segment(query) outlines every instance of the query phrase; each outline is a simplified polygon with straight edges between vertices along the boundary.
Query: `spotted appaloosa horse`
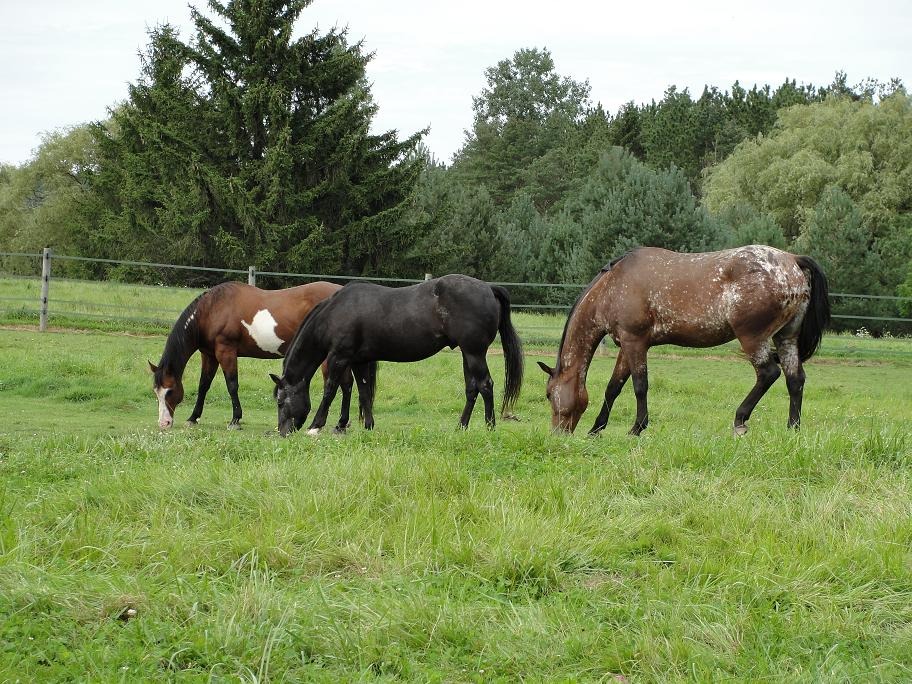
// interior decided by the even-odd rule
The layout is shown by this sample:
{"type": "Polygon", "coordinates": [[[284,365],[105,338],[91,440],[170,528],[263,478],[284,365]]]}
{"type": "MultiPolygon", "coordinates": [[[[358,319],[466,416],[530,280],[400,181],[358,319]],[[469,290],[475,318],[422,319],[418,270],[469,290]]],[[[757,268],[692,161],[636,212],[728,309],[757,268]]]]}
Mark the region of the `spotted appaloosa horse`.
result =
{"type": "MultiPolygon", "coordinates": [[[[242,411],[238,395],[237,357],[281,358],[301,323],[315,306],[335,293],[342,286],[326,282],[316,282],[286,289],[270,291],[235,282],[227,282],[213,287],[192,301],[180,315],[169,334],[160,362],[157,366],[149,362],[153,377],[153,390],[159,402],[159,425],[164,430],[173,425],[175,407],[183,400],[182,375],[189,359],[197,350],[201,353],[202,365],[196,404],[187,422],[188,426],[197,423],[202,413],[205,398],[217,369],[221,366],[232,402],[233,412],[229,429],[239,427],[242,411]]],[[[343,401],[338,430],[344,430],[347,425],[353,379],[350,373],[342,378],[343,401]]]]}
{"type": "Polygon", "coordinates": [[[630,434],[639,435],[647,425],[647,350],[654,345],[669,344],[691,347],[709,347],[737,339],[756,372],[756,384],[735,412],[734,434],[745,435],[752,410],[780,374],[779,364],[785,373],[790,400],[788,427],[799,427],[805,374],[802,365],[817,350],[830,315],[827,279],[815,260],[769,247],[754,245],[719,252],[687,254],[656,248],[638,248],[603,269],[580,296],[568,316],[554,369],[538,362],[548,375],[547,394],[552,410],[553,428],[573,432],[588,403],[585,379],[596,346],[607,334],[620,348],[603,404],[590,434],[599,433],[607,423],[613,403],[631,374],[638,409],[630,434]]]}

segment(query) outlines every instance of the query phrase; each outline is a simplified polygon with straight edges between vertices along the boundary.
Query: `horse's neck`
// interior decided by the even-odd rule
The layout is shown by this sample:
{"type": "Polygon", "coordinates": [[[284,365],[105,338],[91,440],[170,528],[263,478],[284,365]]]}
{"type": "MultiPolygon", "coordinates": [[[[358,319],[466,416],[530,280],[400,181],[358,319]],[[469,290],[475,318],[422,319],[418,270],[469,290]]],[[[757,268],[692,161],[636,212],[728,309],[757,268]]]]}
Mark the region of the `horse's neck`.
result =
{"type": "Polygon", "coordinates": [[[559,362],[562,373],[574,374],[584,381],[595,350],[597,346],[607,333],[607,329],[598,322],[602,317],[597,314],[600,304],[598,296],[590,297],[589,295],[598,284],[585,294],[575,308],[568,321],[563,344],[559,353],[559,362]]]}
{"type": "Polygon", "coordinates": [[[304,381],[309,383],[326,354],[319,351],[320,346],[314,338],[308,334],[309,330],[302,329],[294,339],[291,347],[286,354],[283,372],[285,378],[291,385],[304,381]]]}
{"type": "Polygon", "coordinates": [[[189,359],[199,348],[199,340],[195,329],[192,331],[185,328],[173,330],[169,337],[162,357],[161,364],[167,367],[175,378],[181,378],[189,359]]]}

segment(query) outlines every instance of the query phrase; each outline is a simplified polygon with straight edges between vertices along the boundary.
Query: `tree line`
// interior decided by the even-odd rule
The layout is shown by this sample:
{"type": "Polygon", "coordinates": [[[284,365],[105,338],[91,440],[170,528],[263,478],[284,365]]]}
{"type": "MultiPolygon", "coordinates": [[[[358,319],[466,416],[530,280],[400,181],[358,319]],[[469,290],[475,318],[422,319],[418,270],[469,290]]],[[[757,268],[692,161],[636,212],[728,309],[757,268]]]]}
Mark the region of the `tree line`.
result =
{"type": "MultiPolygon", "coordinates": [[[[291,37],[310,0],[210,3],[208,14],[191,8],[195,33],[185,42],[169,24],[151,29],[136,80],[107,119],[48,134],[28,164],[0,167],[0,250],[21,251],[50,246],[68,254],[234,268],[252,263],[265,270],[383,276],[460,272],[490,280],[586,283],[605,262],[640,244],[699,252],[758,242],[812,255],[824,265],[835,292],[912,296],[912,101],[900,81],[848,83],[845,73],[821,88],[787,79],[777,86],[706,86],[698,97],[672,86],[657,101],[625,104],[612,114],[591,100],[589,84],[559,74],[548,49],[525,48],[485,70],[485,88],[472,100],[473,120],[459,152],[447,163],[434,159],[422,143],[425,132],[372,131],[376,107],[365,72],[372,55],[340,29],[291,37]]],[[[187,275],[84,263],[69,265],[77,276],[173,280],[187,275]]],[[[895,302],[839,302],[842,312],[897,315],[895,302]]],[[[564,301],[569,293],[524,291],[523,300],[564,301]]]]}

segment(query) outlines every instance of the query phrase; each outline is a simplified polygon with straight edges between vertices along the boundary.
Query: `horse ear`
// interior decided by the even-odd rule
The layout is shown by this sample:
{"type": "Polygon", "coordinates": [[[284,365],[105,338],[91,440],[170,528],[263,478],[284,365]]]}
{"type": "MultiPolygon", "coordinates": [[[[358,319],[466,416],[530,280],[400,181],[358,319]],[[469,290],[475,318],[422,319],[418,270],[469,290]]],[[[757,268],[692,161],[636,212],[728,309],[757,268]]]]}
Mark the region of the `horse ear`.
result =
{"type": "Polygon", "coordinates": [[[548,366],[542,362],[538,360],[538,365],[549,377],[553,377],[554,373],[554,369],[548,366]]]}
{"type": "Polygon", "coordinates": [[[151,374],[155,374],[158,369],[158,367],[154,365],[151,361],[147,361],[151,374]]]}
{"type": "Polygon", "coordinates": [[[275,384],[279,387],[283,386],[285,384],[284,380],[280,377],[272,373],[269,373],[269,375],[275,384]]]}

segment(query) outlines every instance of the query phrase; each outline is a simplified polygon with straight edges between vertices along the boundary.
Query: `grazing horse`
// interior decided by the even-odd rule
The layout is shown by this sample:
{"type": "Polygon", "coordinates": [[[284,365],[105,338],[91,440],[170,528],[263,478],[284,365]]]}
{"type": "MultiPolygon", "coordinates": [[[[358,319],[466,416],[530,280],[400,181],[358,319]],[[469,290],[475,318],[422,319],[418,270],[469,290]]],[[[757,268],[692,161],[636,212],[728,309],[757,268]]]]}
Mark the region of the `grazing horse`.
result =
{"type": "MultiPolygon", "coordinates": [[[[164,430],[173,425],[175,407],[183,400],[182,376],[188,360],[198,349],[201,353],[202,365],[196,404],[187,422],[188,426],[196,424],[202,413],[205,398],[218,367],[222,367],[233,409],[229,430],[238,428],[242,415],[238,392],[237,357],[280,358],[303,320],[315,306],[341,289],[340,285],[324,282],[316,282],[286,289],[270,291],[235,282],[226,282],[212,288],[193,300],[179,316],[169,335],[159,365],[148,363],[153,374],[153,390],[159,402],[159,425],[164,430]]],[[[343,405],[338,430],[347,427],[352,383],[352,378],[349,374],[342,379],[343,405]]]]}
{"type": "Polygon", "coordinates": [[[631,374],[637,403],[636,419],[629,433],[638,436],[647,425],[647,350],[654,345],[671,344],[689,347],[710,347],[737,339],[756,372],[756,384],[735,412],[734,434],[745,435],[752,410],[780,374],[779,365],[784,369],[790,400],[788,427],[799,428],[805,374],[802,365],[817,349],[830,316],[827,279],[815,260],[769,247],[754,245],[716,252],[687,254],[656,248],[638,248],[605,267],[580,296],[568,316],[554,369],[538,362],[549,377],[547,388],[554,429],[573,432],[587,405],[586,374],[596,346],[607,334],[620,349],[603,404],[590,434],[598,434],[606,425],[613,403],[631,374]]]}
{"type": "MultiPolygon", "coordinates": [[[[499,331],[505,355],[505,387],[502,411],[512,407],[520,391],[523,368],[521,344],[510,319],[510,300],[506,290],[463,275],[448,275],[407,287],[391,288],[363,282],[349,283],[331,299],[317,306],[298,331],[285,357],[282,378],[275,376],[279,431],[283,436],[302,426],[310,410],[309,382],[324,357],[329,368],[322,401],[314,416],[309,432],[316,435],[323,426],[340,378],[351,368],[358,379],[359,389],[364,381],[360,367],[367,363],[379,361],[410,362],[428,358],[446,347],[462,349],[466,402],[460,421],[463,428],[467,427],[478,395],[483,397],[486,424],[494,427],[493,383],[486,361],[487,350],[499,331]]],[[[365,416],[365,427],[373,427],[373,416],[365,416]]]]}

